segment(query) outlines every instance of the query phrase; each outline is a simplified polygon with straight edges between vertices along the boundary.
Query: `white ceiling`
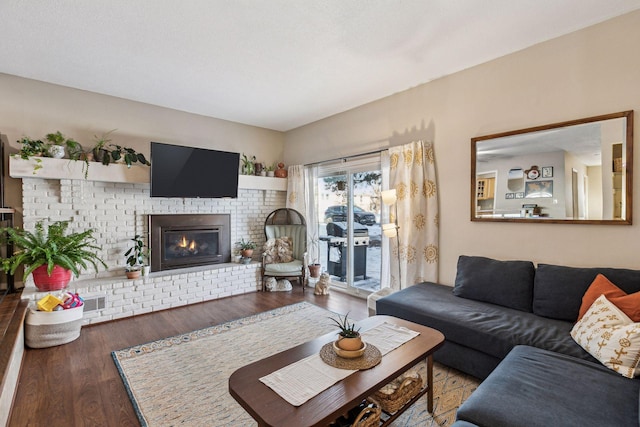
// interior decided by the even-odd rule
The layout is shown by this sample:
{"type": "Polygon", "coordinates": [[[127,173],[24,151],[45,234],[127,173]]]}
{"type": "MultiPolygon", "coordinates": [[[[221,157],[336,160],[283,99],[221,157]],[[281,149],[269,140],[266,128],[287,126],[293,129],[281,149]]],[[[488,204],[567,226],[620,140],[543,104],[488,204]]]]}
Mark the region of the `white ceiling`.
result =
{"type": "Polygon", "coordinates": [[[639,0],[217,0],[1,0],[0,5],[0,72],[281,131],[289,130],[498,57],[640,8],[639,0]]]}

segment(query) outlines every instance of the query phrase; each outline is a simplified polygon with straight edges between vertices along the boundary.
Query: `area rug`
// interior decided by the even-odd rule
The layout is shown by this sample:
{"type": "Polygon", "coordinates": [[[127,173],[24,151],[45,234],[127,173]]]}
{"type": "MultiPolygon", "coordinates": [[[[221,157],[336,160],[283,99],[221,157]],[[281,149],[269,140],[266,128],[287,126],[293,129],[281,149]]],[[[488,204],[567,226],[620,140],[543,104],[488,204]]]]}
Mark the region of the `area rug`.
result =
{"type": "MultiPolygon", "coordinates": [[[[334,313],[308,303],[302,302],[211,327],[113,352],[112,355],[142,426],[249,426],[257,424],[228,393],[228,378],[238,368],[335,330],[329,319],[334,313]]],[[[434,416],[427,412],[426,396],[421,399],[393,423],[394,426],[448,426],[454,422],[456,409],[479,384],[478,380],[435,363],[434,372],[434,416]]]]}

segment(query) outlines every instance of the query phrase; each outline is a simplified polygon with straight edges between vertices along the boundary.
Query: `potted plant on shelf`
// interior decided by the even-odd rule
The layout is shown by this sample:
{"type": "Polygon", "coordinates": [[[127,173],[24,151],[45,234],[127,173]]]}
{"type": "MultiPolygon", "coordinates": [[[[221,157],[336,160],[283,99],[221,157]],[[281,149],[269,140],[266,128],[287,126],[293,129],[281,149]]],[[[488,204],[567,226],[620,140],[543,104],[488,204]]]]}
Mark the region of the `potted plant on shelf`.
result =
{"type": "Polygon", "coordinates": [[[338,314],[338,319],[330,318],[340,329],[338,340],[336,344],[341,350],[354,351],[362,349],[362,342],[360,332],[359,333],[360,328],[355,329],[355,324],[348,321],[348,312],[342,319],[338,314]]]}
{"type": "Polygon", "coordinates": [[[46,234],[42,220],[35,225],[35,232],[14,228],[5,228],[9,240],[17,250],[9,257],[2,260],[2,267],[4,271],[13,274],[21,264],[25,266],[24,277],[32,274],[35,285],[41,291],[51,291],[64,289],[69,284],[72,272],[78,278],[80,268],[87,269],[90,264],[98,272],[98,264],[102,264],[106,270],[107,266],[98,256],[95,251],[102,249],[94,243],[93,230],[89,229],[81,232],[67,233],[69,221],[57,221],[48,225],[46,234]]]}
{"type": "Polygon", "coordinates": [[[134,235],[136,236],[130,240],[134,242],[134,246],[130,248],[125,252],[127,268],[126,269],[126,278],[133,279],[140,277],[141,272],[145,264],[145,260],[147,257],[148,250],[147,250],[141,235],[134,235]]]}
{"type": "Polygon", "coordinates": [[[137,153],[134,149],[127,147],[119,146],[121,145],[110,144],[109,146],[114,148],[106,150],[109,155],[104,155],[102,159],[102,164],[108,165],[112,162],[116,162],[122,159],[129,169],[133,163],[139,162],[143,165],[151,166],[151,164],[142,153],[137,153]]]}
{"type": "Polygon", "coordinates": [[[266,172],[268,177],[274,177],[275,169],[275,165],[271,165],[267,167],[266,168],[266,172]]]}
{"type": "Polygon", "coordinates": [[[245,241],[244,238],[240,241],[236,243],[240,250],[242,257],[246,259],[251,257],[256,247],[256,243],[252,241],[245,241]]]}
{"type": "Polygon", "coordinates": [[[27,160],[33,157],[35,162],[33,173],[34,175],[40,169],[42,168],[42,160],[39,158],[47,155],[47,145],[41,140],[34,140],[28,137],[24,137],[16,142],[22,145],[19,153],[20,159],[27,160]]]}
{"type": "Polygon", "coordinates": [[[241,161],[242,161],[242,166],[241,170],[243,175],[254,175],[255,173],[255,163],[256,157],[254,156],[250,157],[252,158],[247,157],[247,155],[243,153],[241,161]]]}
{"type": "Polygon", "coordinates": [[[65,155],[65,151],[69,152],[71,158],[75,160],[79,160],[79,153],[82,153],[82,147],[78,142],[70,138],[66,138],[59,130],[54,133],[50,133],[45,136],[46,140],[49,141],[48,154],[54,158],[63,158],[65,155]]]}
{"type": "Polygon", "coordinates": [[[93,156],[94,161],[102,163],[105,156],[110,156],[110,151],[105,147],[111,142],[110,135],[116,130],[112,128],[112,130],[102,134],[101,136],[94,135],[94,145],[91,152],[93,156]]]}

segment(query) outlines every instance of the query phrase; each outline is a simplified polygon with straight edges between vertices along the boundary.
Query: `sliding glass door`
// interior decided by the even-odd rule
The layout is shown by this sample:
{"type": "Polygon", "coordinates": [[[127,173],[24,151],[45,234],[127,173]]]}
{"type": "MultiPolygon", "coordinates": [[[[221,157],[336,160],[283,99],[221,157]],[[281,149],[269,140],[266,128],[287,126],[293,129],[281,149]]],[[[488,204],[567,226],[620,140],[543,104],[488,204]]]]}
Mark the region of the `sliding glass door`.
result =
{"type": "Polygon", "coordinates": [[[380,278],[382,253],[380,220],[381,210],[381,202],[380,195],[382,184],[379,156],[372,159],[321,165],[318,169],[316,193],[316,207],[318,215],[319,256],[322,269],[330,274],[333,286],[342,288],[350,293],[366,295],[380,288],[380,278]]]}

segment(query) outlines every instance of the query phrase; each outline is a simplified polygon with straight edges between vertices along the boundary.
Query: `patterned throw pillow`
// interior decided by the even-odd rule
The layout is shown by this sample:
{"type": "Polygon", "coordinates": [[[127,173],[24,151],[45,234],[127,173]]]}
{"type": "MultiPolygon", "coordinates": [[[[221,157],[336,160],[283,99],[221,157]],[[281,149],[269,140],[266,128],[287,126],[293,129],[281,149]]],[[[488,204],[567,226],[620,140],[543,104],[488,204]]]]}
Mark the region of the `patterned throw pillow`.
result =
{"type": "Polygon", "coordinates": [[[276,239],[275,245],[277,250],[278,256],[278,262],[285,263],[293,261],[293,243],[291,238],[286,236],[276,239]]]}
{"type": "Polygon", "coordinates": [[[277,262],[277,253],[275,243],[276,239],[272,238],[266,241],[263,247],[263,251],[264,261],[265,264],[269,264],[277,262]]]}
{"type": "Polygon", "coordinates": [[[571,331],[572,338],[596,359],[609,368],[628,378],[633,378],[640,373],[640,323],[635,323],[602,294],[590,307],[580,321],[575,324],[571,331]]]}

